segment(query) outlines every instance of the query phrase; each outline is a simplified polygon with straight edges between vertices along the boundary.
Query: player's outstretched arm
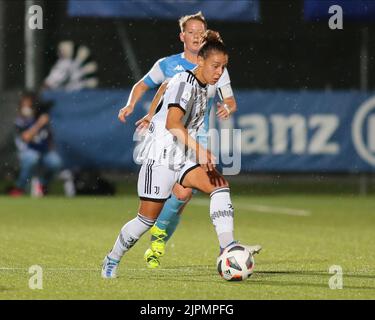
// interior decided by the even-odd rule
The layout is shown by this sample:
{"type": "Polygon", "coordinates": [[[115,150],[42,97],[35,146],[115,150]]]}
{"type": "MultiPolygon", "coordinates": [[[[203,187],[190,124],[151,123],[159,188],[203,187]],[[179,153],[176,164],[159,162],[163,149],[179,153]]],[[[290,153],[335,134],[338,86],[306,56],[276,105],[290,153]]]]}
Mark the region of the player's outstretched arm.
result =
{"type": "Polygon", "coordinates": [[[219,96],[222,101],[221,103],[218,103],[218,109],[216,113],[219,119],[223,120],[228,118],[232,113],[236,112],[237,108],[236,100],[235,100],[232,88],[231,86],[230,77],[226,67],[223,73],[218,82],[218,89],[217,89],[219,96]]]}
{"type": "Polygon", "coordinates": [[[166,80],[159,88],[154,97],[150,105],[150,108],[147,114],[136,122],[135,125],[137,126],[137,130],[142,130],[148,128],[152,118],[153,117],[162,97],[166,89],[168,83],[166,80]]]}
{"type": "Polygon", "coordinates": [[[120,109],[118,115],[118,119],[122,122],[126,122],[126,119],[133,111],[137,102],[141,99],[144,94],[149,88],[143,80],[139,80],[133,87],[130,93],[126,106],[120,109]]]}

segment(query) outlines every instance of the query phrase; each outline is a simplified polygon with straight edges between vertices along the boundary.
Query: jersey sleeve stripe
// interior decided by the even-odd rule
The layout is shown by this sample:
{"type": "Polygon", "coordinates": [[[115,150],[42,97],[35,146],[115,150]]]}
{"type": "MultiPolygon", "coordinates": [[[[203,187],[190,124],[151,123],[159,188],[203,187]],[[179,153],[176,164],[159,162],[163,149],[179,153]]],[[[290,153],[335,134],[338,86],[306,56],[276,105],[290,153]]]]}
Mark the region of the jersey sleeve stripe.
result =
{"type": "Polygon", "coordinates": [[[185,82],[181,82],[179,86],[179,88],[175,99],[175,103],[177,104],[179,103],[185,88],[186,84],[185,82]]]}
{"type": "Polygon", "coordinates": [[[186,113],[182,120],[183,124],[184,122],[184,126],[186,129],[191,121],[193,113],[194,101],[194,96],[192,95],[188,103],[187,104],[186,113]]]}
{"type": "Polygon", "coordinates": [[[191,84],[192,84],[191,81],[191,74],[190,72],[187,78],[187,82],[191,84]]]}
{"type": "Polygon", "coordinates": [[[143,79],[144,83],[150,88],[155,88],[159,85],[157,84],[153,81],[149,75],[146,75],[143,79]]]}

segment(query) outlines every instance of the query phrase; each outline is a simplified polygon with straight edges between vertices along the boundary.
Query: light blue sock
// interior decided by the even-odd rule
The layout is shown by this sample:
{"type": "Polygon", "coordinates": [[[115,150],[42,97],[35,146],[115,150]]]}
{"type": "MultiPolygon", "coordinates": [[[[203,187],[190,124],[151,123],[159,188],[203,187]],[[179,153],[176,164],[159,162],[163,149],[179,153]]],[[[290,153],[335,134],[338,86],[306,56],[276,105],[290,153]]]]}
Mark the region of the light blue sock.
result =
{"type": "Polygon", "coordinates": [[[166,230],[168,237],[165,239],[168,240],[174,232],[179,222],[180,218],[179,212],[182,207],[185,203],[185,201],[180,200],[176,198],[173,193],[170,198],[166,201],[160,214],[156,222],[156,226],[161,229],[166,230]]]}
{"type": "Polygon", "coordinates": [[[180,221],[180,218],[181,216],[179,211],[176,215],[174,215],[170,221],[169,225],[168,225],[166,230],[167,234],[167,238],[166,236],[165,241],[168,241],[172,235],[175,231],[180,221]]]}

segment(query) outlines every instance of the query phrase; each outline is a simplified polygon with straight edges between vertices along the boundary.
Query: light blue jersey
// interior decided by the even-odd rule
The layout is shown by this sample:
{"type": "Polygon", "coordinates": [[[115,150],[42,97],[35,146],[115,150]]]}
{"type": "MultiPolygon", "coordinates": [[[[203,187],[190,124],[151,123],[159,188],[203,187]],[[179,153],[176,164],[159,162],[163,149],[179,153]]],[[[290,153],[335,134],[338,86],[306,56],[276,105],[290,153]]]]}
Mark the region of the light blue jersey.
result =
{"type": "MultiPolygon", "coordinates": [[[[181,72],[194,69],[197,65],[185,59],[184,53],[177,54],[162,58],[157,61],[146,75],[142,79],[147,86],[151,88],[155,88],[161,85],[164,81],[168,81],[175,75],[181,72]]],[[[225,69],[218,82],[214,85],[209,85],[208,92],[207,112],[205,114],[203,124],[198,134],[198,142],[207,147],[207,136],[209,128],[209,117],[216,93],[220,88],[230,84],[230,78],[227,69],[225,69]]]]}
{"type": "Polygon", "coordinates": [[[162,84],[165,80],[169,80],[175,75],[181,72],[194,69],[197,66],[184,58],[184,53],[180,53],[163,58],[158,60],[147,74],[144,76],[143,81],[151,88],[155,88],[162,84]]]}

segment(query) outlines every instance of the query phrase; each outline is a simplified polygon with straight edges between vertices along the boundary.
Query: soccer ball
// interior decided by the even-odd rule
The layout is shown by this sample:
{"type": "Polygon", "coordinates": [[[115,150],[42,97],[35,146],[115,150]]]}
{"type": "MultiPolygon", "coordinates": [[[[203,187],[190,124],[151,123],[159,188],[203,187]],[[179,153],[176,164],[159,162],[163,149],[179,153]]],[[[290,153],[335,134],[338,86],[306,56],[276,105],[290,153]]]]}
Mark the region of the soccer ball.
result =
{"type": "Polygon", "coordinates": [[[232,281],[241,281],[246,279],[252,275],[255,264],[254,258],[250,252],[245,246],[239,244],[235,244],[225,249],[218,259],[217,264],[217,268],[219,273],[225,280],[232,281]]]}

